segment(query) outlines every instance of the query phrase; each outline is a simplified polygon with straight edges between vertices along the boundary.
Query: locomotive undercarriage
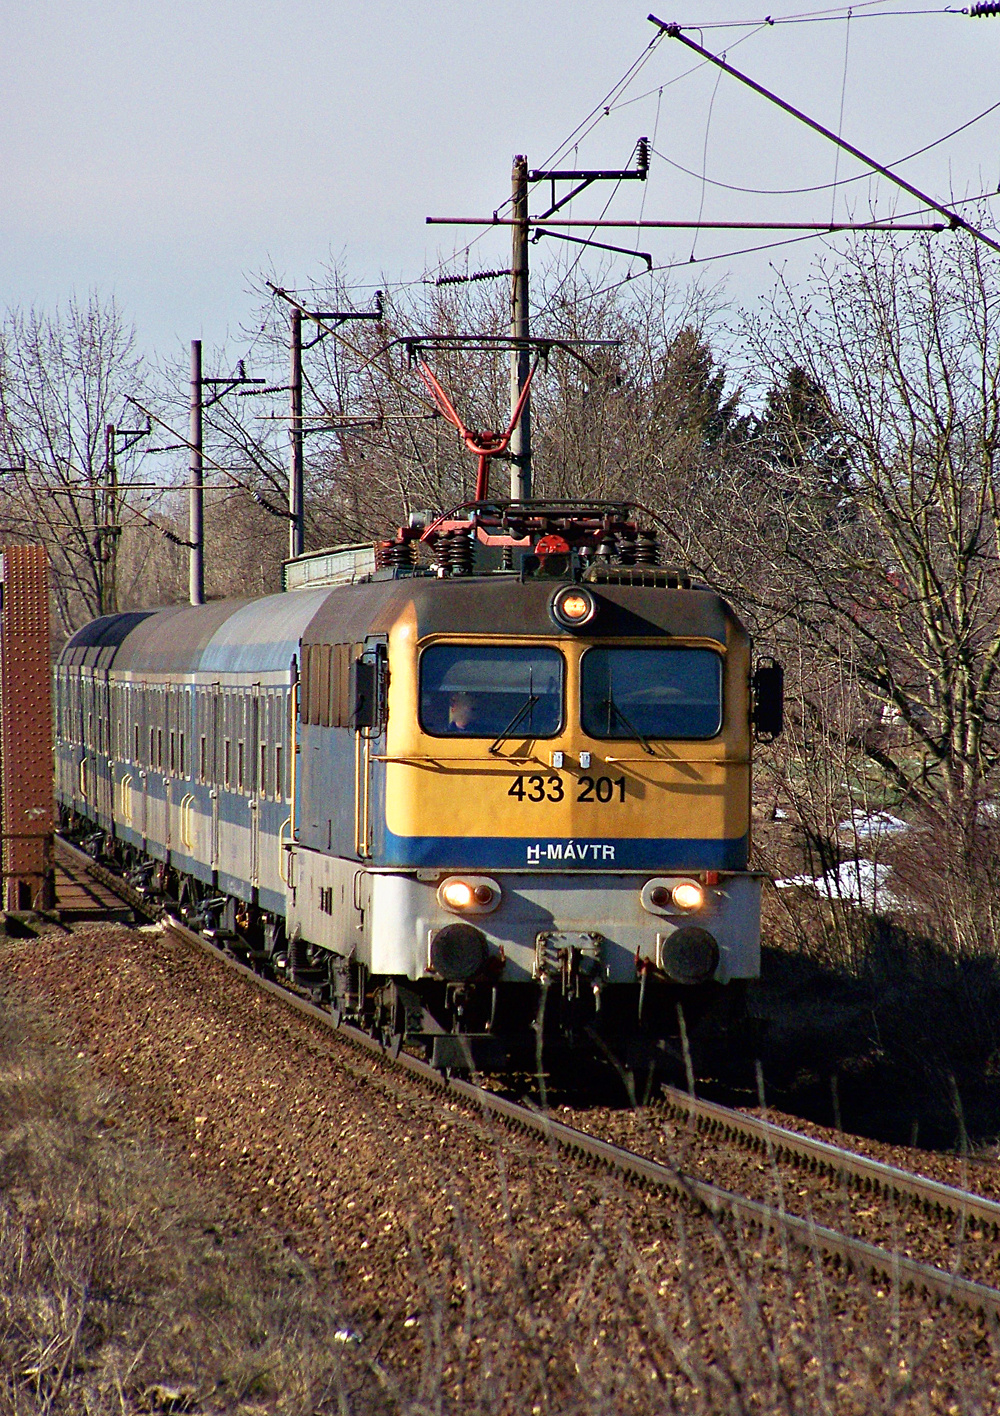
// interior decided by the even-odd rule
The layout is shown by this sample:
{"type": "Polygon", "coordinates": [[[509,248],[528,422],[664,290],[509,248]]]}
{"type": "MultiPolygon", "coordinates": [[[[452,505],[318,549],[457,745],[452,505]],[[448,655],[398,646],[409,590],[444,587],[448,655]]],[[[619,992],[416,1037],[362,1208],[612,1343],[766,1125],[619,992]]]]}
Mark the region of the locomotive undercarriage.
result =
{"type": "Polygon", "coordinates": [[[389,1050],[419,1050],[433,1066],[452,1071],[546,1070],[583,1052],[614,1057],[618,1063],[638,1071],[679,1061],[680,1014],[690,1043],[697,1045],[699,1033],[729,1030],[743,1018],[745,986],[742,980],[680,987],[650,968],[642,969],[635,983],[599,983],[593,959],[578,947],[554,951],[538,981],[500,982],[495,966],[482,977],[462,981],[373,975],[355,955],[345,956],[286,932],[284,917],[229,895],[94,827],[93,821],[64,812],[60,830],[95,858],[115,870],[131,886],[263,976],[292,985],[335,1016],[379,1038],[389,1050]]]}

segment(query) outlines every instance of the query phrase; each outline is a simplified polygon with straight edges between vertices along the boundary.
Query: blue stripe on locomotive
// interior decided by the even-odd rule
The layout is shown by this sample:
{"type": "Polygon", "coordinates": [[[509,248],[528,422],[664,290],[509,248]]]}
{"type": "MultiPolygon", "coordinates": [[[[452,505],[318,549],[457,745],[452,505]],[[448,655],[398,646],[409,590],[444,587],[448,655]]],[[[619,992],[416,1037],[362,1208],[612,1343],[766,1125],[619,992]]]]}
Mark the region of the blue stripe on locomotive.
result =
{"type": "Polygon", "coordinates": [[[654,871],[741,870],[747,869],[748,837],[728,839],[634,838],[585,838],[551,839],[535,837],[402,837],[383,830],[385,844],[378,858],[378,864],[414,868],[467,869],[534,869],[604,871],[633,870],[654,871]]]}

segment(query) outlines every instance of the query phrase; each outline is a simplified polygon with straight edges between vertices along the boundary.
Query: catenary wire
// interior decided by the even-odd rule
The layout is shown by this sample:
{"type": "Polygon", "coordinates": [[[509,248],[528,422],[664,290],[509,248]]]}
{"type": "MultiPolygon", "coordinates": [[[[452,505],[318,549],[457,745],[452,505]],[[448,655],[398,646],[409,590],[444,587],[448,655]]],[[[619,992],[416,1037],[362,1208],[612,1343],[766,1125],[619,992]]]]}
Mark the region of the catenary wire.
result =
{"type": "Polygon", "coordinates": [[[714,106],[720,84],[723,70],[719,69],[717,78],[710,99],[706,121],[703,145],[703,166],[699,210],[697,220],[699,224],[693,233],[690,260],[694,260],[698,233],[704,211],[706,192],[707,159],[711,124],[714,106]]]}
{"type": "MultiPolygon", "coordinates": [[[[542,162],[542,167],[546,168],[583,139],[612,111],[616,96],[623,94],[645,66],[663,37],[662,31],[651,40],[601,100],[572,131],[542,162]]],[[[421,280],[431,279],[446,268],[469,254],[477,243],[488,233],[484,230],[465,245],[462,249],[443,259],[435,266],[425,271],[421,280]]],[[[498,206],[497,211],[502,213],[510,204],[512,197],[508,196],[498,206]]]]}
{"type": "Polygon", "coordinates": [[[927,7],[890,10],[880,10],[875,7],[890,0],[864,0],[858,4],[781,16],[767,16],[762,19],[746,20],[732,20],[690,23],[677,22],[682,30],[708,30],[746,28],[763,24],[769,27],[794,24],[823,23],[839,22],[847,17],[849,11],[853,10],[855,19],[907,17],[917,15],[953,15],[964,16],[965,12],[960,8],[948,6],[927,7]]]}
{"type": "MultiPolygon", "coordinates": [[[[828,240],[831,234],[825,230],[820,230],[715,254],[697,257],[693,260],[686,258],[657,265],[639,271],[638,275],[629,274],[587,293],[591,298],[610,293],[632,281],[655,273],[715,262],[746,254],[752,254],[810,240],[828,240]]],[[[990,191],[956,201],[952,204],[957,207],[983,201],[998,194],[990,191]]],[[[921,215],[934,209],[928,206],[913,212],[904,213],[895,219],[903,220],[921,215]]]]}
{"type": "MultiPolygon", "coordinates": [[[[842,85],[837,133],[838,138],[842,138],[843,130],[843,122],[847,82],[850,39],[851,13],[850,9],[847,14],[846,25],[842,85]]],[[[831,226],[834,221],[838,182],[841,149],[838,144],[835,150],[835,167],[831,200],[831,226]]]]}
{"type": "MultiPolygon", "coordinates": [[[[615,109],[611,106],[599,106],[591,111],[591,114],[573,132],[568,139],[544,161],[546,166],[567,150],[569,143],[576,139],[577,143],[584,140],[596,126],[615,109]],[[590,128],[584,125],[591,119],[590,128]]],[[[543,315],[551,310],[553,303],[582,258],[583,250],[581,249],[549,298],[546,305],[538,312],[543,315]]],[[[627,78],[628,84],[637,76],[641,68],[652,53],[652,46],[648,46],[641,57],[632,67],[627,78]]],[[[660,86],[658,90],[650,90],[662,97],[663,89],[703,67],[709,61],[702,61],[675,78],[660,86]]],[[[752,37],[764,25],[758,25],[756,29],[736,40],[730,48],[734,48],[752,37]]],[[[620,187],[620,181],[614,187],[600,214],[603,217],[620,187]]],[[[620,83],[616,88],[623,93],[627,84],[620,83]]],[[[614,88],[609,93],[608,97],[615,92],[614,88]]],[[[644,190],[643,203],[646,199],[644,190]]]]}
{"type": "MultiPolygon", "coordinates": [[[[650,141],[650,150],[654,150],[657,139],[661,113],[663,91],[661,87],[658,95],[653,127],[652,137],[650,141]]],[[[643,220],[649,185],[648,180],[644,184],[640,205],[639,220],[643,220]]],[[[640,228],[636,233],[636,250],[637,254],[642,233],[640,228]]]]}
{"type": "MultiPolygon", "coordinates": [[[[898,159],[892,161],[886,165],[895,168],[941,145],[1000,109],[1000,99],[978,114],[944,135],[898,159]]],[[[791,189],[758,189],[725,183],[715,179],[705,178],[709,185],[744,194],[761,195],[795,195],[829,191],[834,184],[826,183],[791,189]]],[[[702,181],[701,174],[684,167],[651,145],[650,151],[659,159],[675,169],[696,180],[702,181]]],[[[863,172],[839,181],[839,187],[872,178],[872,172],[863,172]]]]}

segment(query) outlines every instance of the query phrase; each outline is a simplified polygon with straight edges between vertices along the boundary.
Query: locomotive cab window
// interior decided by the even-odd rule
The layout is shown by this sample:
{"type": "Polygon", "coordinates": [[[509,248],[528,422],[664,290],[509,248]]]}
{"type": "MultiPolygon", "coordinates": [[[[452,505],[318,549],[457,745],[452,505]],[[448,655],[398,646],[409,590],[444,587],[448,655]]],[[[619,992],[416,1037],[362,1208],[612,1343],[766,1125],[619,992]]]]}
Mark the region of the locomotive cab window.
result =
{"type": "Polygon", "coordinates": [[[715,736],[722,727],[722,657],[713,650],[697,648],[592,647],[581,660],[581,714],[583,730],[591,737],[609,739],[707,739],[715,736]]]}
{"type": "Polygon", "coordinates": [[[436,736],[495,737],[509,733],[526,737],[549,737],[559,732],[562,720],[564,660],[559,651],[550,648],[507,645],[474,645],[436,644],[425,649],[420,660],[420,723],[425,731],[436,736]]]}

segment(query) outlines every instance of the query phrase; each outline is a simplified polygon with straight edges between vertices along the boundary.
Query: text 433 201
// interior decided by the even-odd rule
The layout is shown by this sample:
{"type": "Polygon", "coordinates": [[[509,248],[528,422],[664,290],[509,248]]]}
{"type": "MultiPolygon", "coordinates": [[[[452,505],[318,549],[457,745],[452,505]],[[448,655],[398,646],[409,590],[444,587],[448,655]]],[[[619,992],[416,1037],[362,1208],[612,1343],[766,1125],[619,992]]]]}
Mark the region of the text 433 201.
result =
{"type": "Polygon", "coordinates": [[[516,776],[507,794],[519,801],[537,804],[545,801],[560,802],[567,797],[567,785],[575,789],[575,801],[605,804],[625,801],[626,785],[624,776],[616,778],[583,776],[568,784],[558,775],[524,774],[516,776]]]}

